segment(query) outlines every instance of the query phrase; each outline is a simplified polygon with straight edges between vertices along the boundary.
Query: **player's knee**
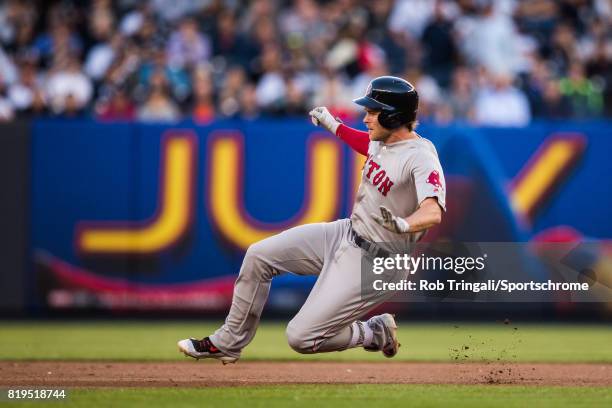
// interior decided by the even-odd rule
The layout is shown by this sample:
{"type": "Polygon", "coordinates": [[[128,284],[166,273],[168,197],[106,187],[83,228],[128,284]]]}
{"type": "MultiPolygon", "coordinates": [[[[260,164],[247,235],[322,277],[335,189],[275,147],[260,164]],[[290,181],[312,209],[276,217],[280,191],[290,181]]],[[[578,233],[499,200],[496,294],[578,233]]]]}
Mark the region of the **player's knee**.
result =
{"type": "Polygon", "coordinates": [[[258,278],[267,280],[273,276],[273,271],[268,262],[269,254],[266,245],[260,241],[249,246],[243,260],[243,267],[241,270],[241,274],[247,274],[250,276],[255,276],[258,278]]]}
{"type": "Polygon", "coordinates": [[[309,334],[305,330],[298,327],[290,322],[287,327],[286,334],[289,346],[295,351],[302,354],[310,354],[315,352],[313,349],[313,342],[309,338],[309,334]]]}
{"type": "Polygon", "coordinates": [[[254,260],[257,260],[262,258],[265,257],[266,253],[265,249],[265,245],[262,244],[262,241],[260,241],[250,245],[247,250],[245,255],[245,259],[250,258],[254,260]]]}

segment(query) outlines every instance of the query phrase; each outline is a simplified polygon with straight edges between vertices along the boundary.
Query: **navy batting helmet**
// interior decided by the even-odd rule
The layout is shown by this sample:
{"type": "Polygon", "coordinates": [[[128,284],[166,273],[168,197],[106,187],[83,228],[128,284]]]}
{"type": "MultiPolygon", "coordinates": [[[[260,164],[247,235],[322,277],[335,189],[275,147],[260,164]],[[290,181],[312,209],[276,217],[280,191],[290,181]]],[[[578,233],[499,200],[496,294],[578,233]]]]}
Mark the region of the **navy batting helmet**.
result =
{"type": "Polygon", "coordinates": [[[353,102],[364,107],[381,111],[378,117],[379,124],[388,129],[394,129],[416,120],[416,116],[418,107],[418,94],[412,84],[405,80],[397,77],[389,76],[382,76],[372,80],[368,86],[365,96],[354,100],[353,102]]]}

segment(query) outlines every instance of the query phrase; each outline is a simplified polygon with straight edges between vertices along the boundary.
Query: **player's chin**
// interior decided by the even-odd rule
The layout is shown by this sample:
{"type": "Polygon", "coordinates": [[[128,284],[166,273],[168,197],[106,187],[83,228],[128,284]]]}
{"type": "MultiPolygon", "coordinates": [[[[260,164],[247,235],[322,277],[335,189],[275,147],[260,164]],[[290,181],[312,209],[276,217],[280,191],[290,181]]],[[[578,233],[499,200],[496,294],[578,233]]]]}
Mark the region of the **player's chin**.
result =
{"type": "Polygon", "coordinates": [[[381,140],[381,135],[378,133],[372,132],[374,131],[369,131],[369,137],[370,141],[377,141],[381,140]]]}

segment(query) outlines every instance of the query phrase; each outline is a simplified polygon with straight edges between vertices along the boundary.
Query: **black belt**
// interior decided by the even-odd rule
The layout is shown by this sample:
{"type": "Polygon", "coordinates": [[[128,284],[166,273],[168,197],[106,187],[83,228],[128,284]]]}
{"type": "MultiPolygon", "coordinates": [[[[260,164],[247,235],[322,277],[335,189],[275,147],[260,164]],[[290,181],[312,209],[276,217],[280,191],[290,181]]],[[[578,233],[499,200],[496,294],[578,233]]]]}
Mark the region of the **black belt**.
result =
{"type": "Polygon", "coordinates": [[[354,243],[368,253],[375,257],[384,258],[391,257],[391,254],[387,251],[379,247],[378,245],[367,240],[358,235],[352,228],[351,233],[354,243]]]}

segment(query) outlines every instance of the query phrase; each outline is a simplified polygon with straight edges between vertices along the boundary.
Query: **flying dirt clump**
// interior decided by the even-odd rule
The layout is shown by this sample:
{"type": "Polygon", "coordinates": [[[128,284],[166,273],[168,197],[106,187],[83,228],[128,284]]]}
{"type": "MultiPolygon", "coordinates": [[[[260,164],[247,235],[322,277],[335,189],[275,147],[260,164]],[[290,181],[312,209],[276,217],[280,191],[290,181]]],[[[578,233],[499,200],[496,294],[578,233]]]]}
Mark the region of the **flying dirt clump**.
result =
{"type": "MultiPolygon", "coordinates": [[[[508,341],[501,345],[489,338],[483,338],[477,335],[468,334],[467,336],[462,334],[459,330],[453,331],[453,336],[457,337],[456,342],[460,345],[449,347],[449,356],[452,361],[457,363],[474,362],[484,363],[487,368],[483,370],[482,377],[484,383],[491,384],[496,384],[513,383],[524,379],[520,373],[513,371],[512,367],[516,361],[517,357],[517,346],[522,342],[518,327],[514,325],[512,328],[504,329],[504,333],[508,341]]],[[[509,326],[511,322],[510,318],[505,318],[501,321],[504,326],[509,326]]],[[[459,325],[455,325],[454,329],[460,329],[459,325]]]]}

